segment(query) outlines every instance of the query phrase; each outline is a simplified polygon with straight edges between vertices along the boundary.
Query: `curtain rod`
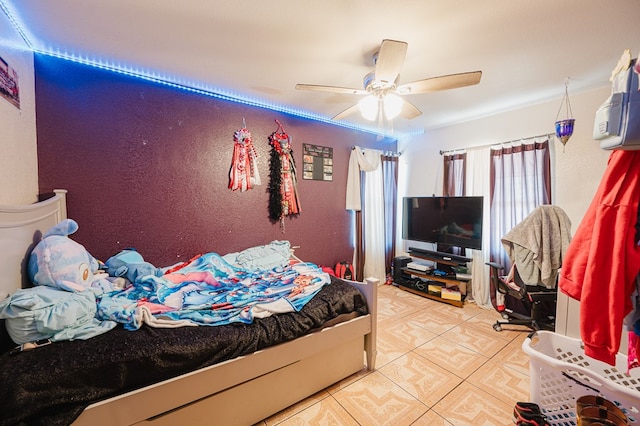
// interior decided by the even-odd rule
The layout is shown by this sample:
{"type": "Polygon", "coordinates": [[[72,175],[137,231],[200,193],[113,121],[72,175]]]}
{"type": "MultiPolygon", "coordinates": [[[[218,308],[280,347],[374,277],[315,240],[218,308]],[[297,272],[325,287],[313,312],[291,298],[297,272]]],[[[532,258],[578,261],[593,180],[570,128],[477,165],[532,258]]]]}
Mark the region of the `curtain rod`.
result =
{"type": "MultiPolygon", "coordinates": [[[[393,157],[400,157],[402,154],[402,152],[389,151],[385,150],[381,150],[383,154],[382,155],[393,157]]],[[[368,148],[362,148],[354,145],[353,147],[352,145],[352,150],[354,150],[357,148],[361,149],[361,150],[366,149],[368,148]]]]}
{"type": "Polygon", "coordinates": [[[449,150],[439,150],[440,155],[448,154],[449,153],[459,151],[489,147],[499,145],[510,144],[515,142],[519,142],[531,139],[535,139],[543,137],[548,137],[555,136],[555,133],[548,133],[524,138],[523,138],[502,142],[487,144],[480,145],[464,148],[455,149],[449,150]]]}

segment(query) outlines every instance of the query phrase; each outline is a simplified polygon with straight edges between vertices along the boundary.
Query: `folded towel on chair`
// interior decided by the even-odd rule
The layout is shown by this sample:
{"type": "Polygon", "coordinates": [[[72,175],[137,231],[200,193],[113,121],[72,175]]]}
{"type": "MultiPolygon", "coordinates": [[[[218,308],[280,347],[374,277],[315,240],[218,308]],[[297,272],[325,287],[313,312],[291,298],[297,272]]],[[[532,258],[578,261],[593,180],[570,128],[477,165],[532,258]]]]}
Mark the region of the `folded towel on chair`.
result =
{"type": "Polygon", "coordinates": [[[513,264],[517,265],[518,272],[524,283],[531,285],[541,284],[550,289],[556,288],[558,270],[562,264],[563,257],[569,245],[571,238],[571,223],[567,215],[561,208],[551,205],[542,205],[535,209],[500,240],[513,264]]]}

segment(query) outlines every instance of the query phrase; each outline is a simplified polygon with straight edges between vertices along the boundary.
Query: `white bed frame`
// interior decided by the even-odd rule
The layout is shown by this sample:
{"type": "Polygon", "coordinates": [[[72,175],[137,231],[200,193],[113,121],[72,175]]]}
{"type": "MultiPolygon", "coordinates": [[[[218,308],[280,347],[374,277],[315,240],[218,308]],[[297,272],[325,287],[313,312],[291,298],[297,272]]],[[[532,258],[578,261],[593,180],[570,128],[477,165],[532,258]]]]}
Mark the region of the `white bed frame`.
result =
{"type": "MultiPolygon", "coordinates": [[[[253,424],[363,369],[365,364],[369,370],[375,369],[376,343],[377,279],[371,278],[366,283],[350,282],[361,289],[367,300],[370,313],[294,340],[227,361],[90,405],[73,424],[78,425],[117,425],[148,424],[152,425],[201,424],[253,424]]],[[[0,206],[0,299],[27,284],[26,261],[30,252],[43,233],[66,217],[66,190],[56,190],[53,198],[27,206],[0,206]]]]}

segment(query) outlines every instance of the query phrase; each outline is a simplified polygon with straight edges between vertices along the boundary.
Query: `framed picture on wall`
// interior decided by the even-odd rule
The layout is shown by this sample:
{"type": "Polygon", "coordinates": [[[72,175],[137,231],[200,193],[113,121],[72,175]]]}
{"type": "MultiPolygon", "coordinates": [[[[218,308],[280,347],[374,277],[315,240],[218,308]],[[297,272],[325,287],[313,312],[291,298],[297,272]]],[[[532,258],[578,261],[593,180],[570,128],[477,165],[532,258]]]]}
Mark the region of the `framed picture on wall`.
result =
{"type": "Polygon", "coordinates": [[[18,75],[16,71],[10,67],[6,60],[0,56],[0,96],[8,101],[19,109],[20,105],[19,90],[18,75]]]}
{"type": "Polygon", "coordinates": [[[333,177],[333,148],[308,144],[303,144],[303,179],[327,181],[332,181],[333,177]]]}

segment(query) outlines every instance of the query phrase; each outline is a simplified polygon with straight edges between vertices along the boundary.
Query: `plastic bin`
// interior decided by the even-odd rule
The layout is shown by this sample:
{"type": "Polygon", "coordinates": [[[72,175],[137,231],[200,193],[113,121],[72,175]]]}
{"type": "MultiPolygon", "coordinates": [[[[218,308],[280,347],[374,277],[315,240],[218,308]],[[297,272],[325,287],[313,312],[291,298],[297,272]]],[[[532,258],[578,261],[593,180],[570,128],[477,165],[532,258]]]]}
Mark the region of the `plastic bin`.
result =
{"type": "Polygon", "coordinates": [[[576,399],[584,395],[599,395],[617,404],[628,417],[630,425],[640,425],[640,368],[632,369],[627,375],[627,357],[621,354],[617,355],[615,367],[586,356],[580,340],[547,331],[538,331],[523,342],[522,349],[530,356],[530,401],[537,403],[548,418],[550,424],[556,426],[577,425],[575,406],[576,399]]]}

